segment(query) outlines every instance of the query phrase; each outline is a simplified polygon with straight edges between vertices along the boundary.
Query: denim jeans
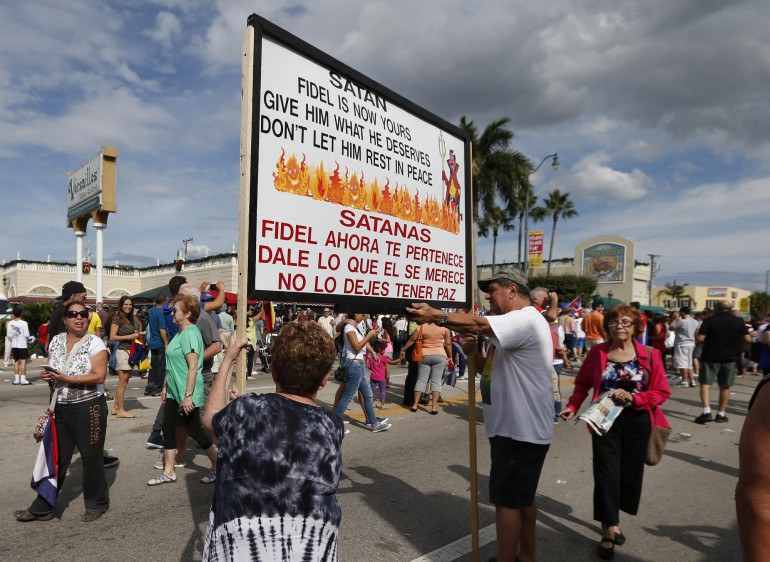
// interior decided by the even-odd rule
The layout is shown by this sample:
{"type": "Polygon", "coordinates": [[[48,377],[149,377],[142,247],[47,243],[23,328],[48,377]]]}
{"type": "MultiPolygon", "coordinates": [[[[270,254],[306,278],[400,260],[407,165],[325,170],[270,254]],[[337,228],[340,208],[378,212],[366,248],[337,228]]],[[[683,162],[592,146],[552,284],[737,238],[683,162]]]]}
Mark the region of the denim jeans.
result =
{"type": "Polygon", "coordinates": [[[120,342],[112,340],[108,340],[107,345],[109,352],[108,367],[112,369],[116,369],[116,353],[118,349],[120,342]]]}
{"type": "Polygon", "coordinates": [[[158,392],[162,390],[165,379],[165,371],[166,367],[165,360],[165,347],[156,348],[151,350],[151,367],[145,392],[158,392]]]}
{"type": "Polygon", "coordinates": [[[347,376],[342,397],[337,407],[334,412],[337,416],[342,417],[352,399],[359,390],[363,394],[364,400],[363,406],[366,414],[367,420],[373,424],[376,424],[376,415],[374,409],[371,389],[367,375],[364,361],[348,361],[346,366],[347,376]]]}

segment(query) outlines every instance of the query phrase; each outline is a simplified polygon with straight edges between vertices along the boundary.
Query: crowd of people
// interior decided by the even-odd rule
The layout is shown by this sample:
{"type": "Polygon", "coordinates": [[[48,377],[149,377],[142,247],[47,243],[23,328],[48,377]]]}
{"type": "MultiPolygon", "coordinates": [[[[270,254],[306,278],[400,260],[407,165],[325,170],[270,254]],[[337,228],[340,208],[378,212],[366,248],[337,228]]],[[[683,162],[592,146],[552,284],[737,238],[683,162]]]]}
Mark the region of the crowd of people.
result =
{"type": "MultiPolygon", "coordinates": [[[[742,352],[752,340],[759,343],[756,361],[766,373],[770,372],[770,322],[750,330],[725,300],[698,320],[686,306],[668,319],[645,315],[635,303],[605,309],[600,299],[582,314],[569,306],[560,308],[557,294],[540,287],[531,290],[521,271],[505,269],[478,283],[490,306],[486,314],[444,311],[422,303],[413,304],[404,315],[369,315],[354,311],[336,314],[329,306],[319,311],[289,308],[274,318],[257,305],[244,314],[246,340],[234,336],[239,315],[224,305],[224,284],[218,283],[216,296],[208,295],[209,284],[191,285],[180,275],[169,280],[170,298],[158,294],[153,306],[138,314],[130,297],[122,297],[114,313],[85,305],[85,288],[79,282],[68,282],[46,327],[48,362],[40,377],[51,385],[60,445],[58,494],[76,448],[83,460],[84,522],[98,520],[110,507],[105,470],[118,462],[103,452],[109,414],[105,381],[113,359],[118,381],[111,412],[118,420],[135,418],[125,407],[125,386],[136,364],[130,343],[140,339],[151,352],[145,394],[162,399],[147,445],[163,451],[158,474],[146,483],[152,487],[176,482],[176,469],[184,466],[184,442],[192,436],[212,465],[200,483],[215,485],[203,560],[232,559],[258,550],[258,559],[288,559],[301,553],[314,560],[337,560],[337,534],[341,513],[335,495],[339,482],[346,410],[357,396],[370,432],[381,433],[393,427],[387,417],[378,417],[375,408],[387,410],[390,366],[409,364],[401,403],[411,411],[438,415],[443,380],[451,372],[479,378],[492,462],[489,480],[489,500],[495,505],[499,560],[536,561],[537,486],[553,435],[553,424],[573,419],[590,393],[592,402],[605,395],[624,409],[605,434],[590,430],[594,481],[594,519],[601,525],[597,554],[608,561],[625,542],[619,513],[638,514],[648,443],[655,427],[670,428],[661,408],[670,394],[665,358],[669,355],[682,388],[700,383],[703,412],[694,422],[725,422],[729,389],[740,372],[742,352]],[[244,349],[247,355],[247,376],[253,376],[256,357],[276,385],[275,393],[239,395],[231,383],[234,365],[244,349]],[[317,392],[329,382],[335,360],[339,360],[338,390],[331,410],[316,404],[317,392]],[[572,394],[564,406],[558,376],[574,362],[580,365],[572,394]],[[710,384],[720,388],[716,419],[710,416],[710,384]]],[[[14,512],[17,522],[46,521],[54,516],[56,498],[39,493],[27,509],[14,512]]],[[[14,308],[12,354],[16,362],[25,359],[20,342],[31,337],[14,308]]],[[[14,384],[26,384],[22,363],[14,384]]]]}

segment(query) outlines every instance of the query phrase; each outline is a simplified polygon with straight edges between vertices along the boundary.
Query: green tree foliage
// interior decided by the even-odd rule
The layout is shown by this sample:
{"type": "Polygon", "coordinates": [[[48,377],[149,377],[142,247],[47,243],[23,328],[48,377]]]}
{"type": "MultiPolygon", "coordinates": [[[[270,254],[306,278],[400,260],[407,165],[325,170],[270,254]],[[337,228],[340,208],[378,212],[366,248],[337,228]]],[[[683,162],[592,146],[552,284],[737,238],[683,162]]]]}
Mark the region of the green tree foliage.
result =
{"type": "Polygon", "coordinates": [[[754,320],[761,320],[767,317],[770,312],[770,294],[763,292],[753,292],[750,297],[750,306],[751,318],[754,320]]]}
{"type": "Polygon", "coordinates": [[[48,302],[36,302],[23,305],[22,319],[26,321],[29,326],[30,334],[35,335],[38,327],[43,321],[45,317],[50,317],[57,303],[49,300],[48,302]]]}
{"type": "Polygon", "coordinates": [[[689,299],[691,307],[695,307],[698,305],[686,288],[690,284],[686,283],[681,285],[677,284],[676,280],[673,280],[673,282],[665,284],[665,288],[658,291],[658,295],[669,296],[672,302],[672,306],[677,308],[680,306],[680,302],[685,299],[689,299]]]}
{"type": "Polygon", "coordinates": [[[528,175],[532,163],[521,153],[510,148],[514,133],[507,126],[510,121],[508,117],[498,119],[488,124],[481,134],[475,123],[462,116],[460,122],[460,127],[468,133],[472,146],[472,154],[473,208],[474,220],[481,221],[486,213],[493,213],[495,208],[506,208],[512,213],[517,212],[517,193],[528,184],[528,175]]]}
{"type": "Polygon", "coordinates": [[[573,203],[570,199],[570,193],[561,193],[558,189],[549,193],[543,204],[542,211],[539,211],[543,217],[550,217],[552,220],[552,225],[546,274],[550,276],[551,261],[557,226],[559,219],[568,219],[579,215],[573,203]]]}
{"type": "Polygon", "coordinates": [[[545,287],[550,291],[554,291],[558,294],[560,302],[567,301],[571,301],[579,295],[583,295],[583,303],[585,307],[589,304],[590,296],[594,294],[598,284],[596,280],[591,278],[578,275],[560,275],[556,276],[544,275],[538,275],[529,278],[529,282],[530,288],[541,287],[545,287]]]}

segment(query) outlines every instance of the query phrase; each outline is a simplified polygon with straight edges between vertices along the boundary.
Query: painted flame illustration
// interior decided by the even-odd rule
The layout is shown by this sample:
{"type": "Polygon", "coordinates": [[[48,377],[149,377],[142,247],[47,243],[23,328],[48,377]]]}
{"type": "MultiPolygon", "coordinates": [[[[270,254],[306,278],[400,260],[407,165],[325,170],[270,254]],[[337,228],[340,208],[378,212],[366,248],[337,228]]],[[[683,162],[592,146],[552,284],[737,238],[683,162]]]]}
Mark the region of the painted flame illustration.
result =
{"type": "Polygon", "coordinates": [[[276,163],[276,171],[272,173],[276,190],[334,204],[366,211],[379,213],[404,220],[438,228],[457,235],[460,231],[461,218],[458,213],[458,207],[432,195],[420,198],[418,189],[412,189],[397,182],[393,186],[389,177],[385,178],[384,187],[380,188],[380,182],[376,177],[368,184],[363,172],[351,171],[345,167],[344,175],[340,173],[340,164],[335,161],[332,174],[327,175],[323,161],[316,167],[308,165],[303,152],[301,162],[294,153],[286,159],[286,152],[283,148],[281,154],[276,163]]]}

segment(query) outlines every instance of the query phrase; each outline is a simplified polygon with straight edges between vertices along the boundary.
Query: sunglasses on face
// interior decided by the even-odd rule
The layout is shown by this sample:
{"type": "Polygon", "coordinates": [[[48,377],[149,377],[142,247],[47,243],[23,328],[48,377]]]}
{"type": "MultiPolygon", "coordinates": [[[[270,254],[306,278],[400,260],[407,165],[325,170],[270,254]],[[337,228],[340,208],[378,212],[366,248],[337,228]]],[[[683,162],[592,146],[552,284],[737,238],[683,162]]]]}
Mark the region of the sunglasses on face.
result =
{"type": "Polygon", "coordinates": [[[70,310],[72,311],[67,311],[66,316],[67,318],[72,319],[79,317],[83,319],[87,319],[90,313],[86,310],[74,311],[70,310]]]}

